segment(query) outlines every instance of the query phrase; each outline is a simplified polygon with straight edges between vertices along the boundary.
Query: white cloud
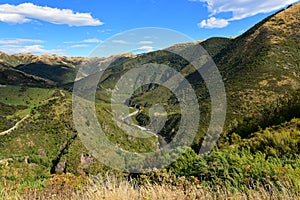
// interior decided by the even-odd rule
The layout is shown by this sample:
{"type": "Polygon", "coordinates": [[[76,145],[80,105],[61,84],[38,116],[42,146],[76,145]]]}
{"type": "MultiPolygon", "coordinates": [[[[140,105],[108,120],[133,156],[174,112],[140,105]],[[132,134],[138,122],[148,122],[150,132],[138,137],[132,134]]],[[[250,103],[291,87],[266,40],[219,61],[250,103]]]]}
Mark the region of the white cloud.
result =
{"type": "Polygon", "coordinates": [[[122,44],[127,44],[129,43],[123,40],[112,40],[113,43],[122,44]]]}
{"type": "Polygon", "coordinates": [[[212,17],[206,20],[204,20],[198,24],[199,27],[204,28],[221,28],[225,27],[229,24],[228,20],[222,19],[218,19],[214,17],[212,17]]]}
{"type": "Polygon", "coordinates": [[[154,51],[154,47],[150,46],[143,46],[139,48],[137,49],[139,50],[148,52],[153,51],[154,51]]]}
{"type": "Polygon", "coordinates": [[[268,13],[279,9],[296,2],[300,0],[265,0],[261,1],[255,0],[193,0],[207,3],[207,8],[211,14],[209,19],[202,21],[198,26],[205,28],[222,28],[228,25],[230,21],[240,20],[249,17],[256,15],[260,13],[268,13]],[[217,19],[212,17],[220,13],[228,13],[228,12],[232,13],[232,17],[228,19],[217,19]],[[228,22],[226,25],[226,21],[228,22]],[[215,27],[212,25],[216,25],[215,27]]]}
{"type": "Polygon", "coordinates": [[[28,39],[16,38],[18,39],[0,39],[0,44],[3,45],[11,45],[26,44],[40,44],[46,42],[42,40],[28,39]]]}
{"type": "Polygon", "coordinates": [[[70,46],[70,48],[80,48],[89,47],[89,45],[87,44],[78,44],[70,46]]]}
{"type": "MultiPolygon", "coordinates": [[[[14,23],[14,24],[18,23],[22,23],[29,22],[30,20],[22,16],[23,15],[8,13],[0,13],[0,20],[1,22],[10,23],[14,23]]],[[[2,6],[1,4],[0,6],[2,6]]]]}
{"type": "Polygon", "coordinates": [[[153,44],[153,41],[140,41],[139,44],[153,44]]]}
{"type": "Polygon", "coordinates": [[[89,38],[91,39],[86,39],[79,41],[69,41],[63,42],[66,44],[72,44],[87,43],[100,43],[104,41],[94,38],[89,38]]]}
{"type": "Polygon", "coordinates": [[[69,9],[63,9],[53,8],[45,6],[38,6],[31,3],[24,3],[19,5],[3,4],[0,5],[0,21],[8,23],[23,23],[31,21],[33,19],[44,21],[55,24],[66,24],[72,26],[97,26],[104,24],[100,20],[93,18],[90,13],[84,13],[74,12],[69,9]]]}
{"type": "Polygon", "coordinates": [[[12,54],[19,53],[24,53],[41,54],[56,54],[61,55],[65,53],[62,49],[45,49],[44,46],[40,45],[30,45],[26,46],[14,45],[2,45],[4,46],[0,46],[0,51],[12,54]]]}
{"type": "Polygon", "coordinates": [[[105,29],[103,30],[97,30],[98,33],[106,33],[114,31],[111,29],[105,29]]]}
{"type": "Polygon", "coordinates": [[[147,37],[147,35],[143,37],[146,39],[158,39],[158,37],[154,36],[152,36],[148,35],[147,37]]]}
{"type": "Polygon", "coordinates": [[[92,39],[86,39],[81,42],[85,43],[100,43],[104,41],[94,38],[90,38],[92,39]]]}
{"type": "Polygon", "coordinates": [[[96,38],[88,38],[90,39],[86,39],[79,41],[67,41],[63,43],[68,44],[69,44],[72,46],[67,47],[72,49],[77,48],[83,48],[91,46],[88,44],[95,43],[99,43],[103,42],[103,41],[96,38]],[[72,43],[73,45],[71,45],[72,43]]]}

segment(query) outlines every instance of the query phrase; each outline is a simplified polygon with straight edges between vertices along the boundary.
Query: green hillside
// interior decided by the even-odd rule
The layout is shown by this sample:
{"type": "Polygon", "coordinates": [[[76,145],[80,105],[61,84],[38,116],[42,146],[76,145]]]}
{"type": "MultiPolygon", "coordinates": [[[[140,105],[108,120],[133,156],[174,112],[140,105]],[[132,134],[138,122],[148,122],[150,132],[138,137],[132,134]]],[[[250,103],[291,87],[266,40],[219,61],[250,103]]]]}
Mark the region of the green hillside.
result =
{"type": "Polygon", "coordinates": [[[36,76],[32,74],[28,74],[16,69],[5,63],[1,63],[0,61],[0,85],[19,85],[41,87],[51,87],[55,86],[55,83],[52,81],[36,76]]]}
{"type": "MultiPolygon", "coordinates": [[[[3,65],[10,66],[11,70],[21,72],[25,74],[31,75],[35,77],[39,77],[41,79],[45,79],[52,83],[58,85],[62,87],[64,86],[68,88],[75,80],[75,78],[80,79],[81,76],[77,74],[78,68],[82,67],[86,67],[98,69],[99,63],[105,61],[105,59],[111,60],[112,59],[114,60],[113,64],[121,63],[135,57],[134,55],[130,54],[126,54],[114,55],[108,58],[92,58],[70,57],[51,55],[46,55],[38,56],[30,54],[7,54],[0,52],[0,61],[3,65]]],[[[4,82],[6,78],[1,78],[2,82],[4,82]]],[[[13,85],[17,83],[9,82],[13,85]]],[[[84,73],[81,77],[85,77],[84,73]]]]}
{"type": "MultiPolygon", "coordinates": [[[[247,138],[251,133],[268,126],[275,125],[300,115],[299,84],[299,71],[300,61],[299,57],[300,41],[300,23],[299,14],[300,4],[297,4],[292,7],[281,11],[271,16],[259,23],[239,37],[232,39],[213,38],[201,43],[212,56],[223,78],[227,95],[228,105],[228,109],[226,121],[226,125],[223,132],[221,144],[226,143],[234,132],[243,138],[247,138]]],[[[193,73],[192,67],[183,59],[166,51],[159,51],[144,55],[126,62],[119,66],[113,68],[107,72],[107,78],[101,82],[101,85],[109,88],[116,83],[115,79],[123,74],[129,69],[145,63],[165,64],[174,68],[185,75],[196,91],[200,105],[202,116],[200,124],[199,134],[195,141],[194,149],[198,149],[210,119],[210,101],[207,89],[200,75],[196,72],[193,73]]],[[[131,100],[132,104],[140,104],[146,108],[156,103],[163,103],[170,110],[174,110],[174,105],[169,104],[172,97],[168,90],[154,86],[142,88],[131,100]]],[[[180,118],[178,110],[177,113],[172,112],[166,126],[166,130],[162,130],[161,135],[170,134],[170,130],[179,126],[178,122],[180,118]]],[[[180,46],[174,46],[173,48],[180,48],[180,46]]]]}
{"type": "Polygon", "coordinates": [[[47,79],[48,79],[61,85],[67,83],[74,82],[75,78],[76,78],[77,70],[73,68],[71,68],[65,65],[50,65],[45,63],[39,62],[37,63],[32,63],[24,65],[19,65],[15,67],[17,69],[26,73],[30,74],[47,79]]]}
{"type": "MultiPolygon", "coordinates": [[[[1,174],[8,180],[33,180],[43,177],[49,177],[51,173],[71,172],[75,174],[79,173],[78,168],[85,164],[81,159],[82,155],[87,156],[88,152],[81,143],[73,124],[72,111],[72,98],[69,92],[57,89],[45,89],[29,87],[7,86],[0,89],[2,95],[0,99],[1,112],[0,135],[0,154],[1,174]],[[14,130],[4,133],[20,121],[19,127],[14,130]],[[26,119],[21,121],[24,117],[26,119]]],[[[118,144],[123,149],[139,152],[147,152],[157,148],[157,142],[156,137],[152,137],[145,139],[135,139],[130,137],[119,128],[114,125],[111,113],[107,112],[109,105],[101,104],[96,104],[98,117],[102,125],[106,127],[107,136],[114,144],[118,144]]],[[[83,167],[86,172],[93,173],[103,172],[106,168],[99,162],[94,161],[91,166],[83,167]]]]}
{"type": "Polygon", "coordinates": [[[259,126],[264,127],[282,122],[297,116],[299,117],[299,79],[300,61],[299,57],[300,49],[300,21],[299,14],[300,4],[296,5],[271,16],[258,24],[236,39],[215,57],[215,61],[220,70],[225,82],[229,104],[228,111],[228,132],[236,132],[246,138],[249,133],[257,130],[259,126]],[[229,120],[235,120],[231,123],[229,120]]]}

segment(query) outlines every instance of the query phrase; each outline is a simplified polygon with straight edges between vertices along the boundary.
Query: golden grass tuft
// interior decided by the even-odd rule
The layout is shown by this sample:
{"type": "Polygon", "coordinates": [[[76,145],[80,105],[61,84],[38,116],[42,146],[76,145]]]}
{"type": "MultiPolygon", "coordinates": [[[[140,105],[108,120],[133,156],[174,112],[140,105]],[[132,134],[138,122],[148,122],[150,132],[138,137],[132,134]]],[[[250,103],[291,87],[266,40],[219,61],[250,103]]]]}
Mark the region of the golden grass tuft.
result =
{"type": "Polygon", "coordinates": [[[8,200],[39,199],[56,199],[60,200],[69,199],[80,200],[84,199],[93,200],[99,200],[103,199],[112,200],[159,200],[163,199],[174,200],[186,200],[195,199],[199,200],[222,199],[228,199],[232,200],[239,199],[244,200],[271,199],[286,200],[291,199],[295,200],[300,199],[300,196],[295,195],[292,191],[283,186],[279,189],[275,189],[275,187],[250,189],[243,193],[241,192],[231,192],[225,188],[208,188],[201,185],[201,183],[195,184],[188,184],[181,187],[164,184],[135,185],[133,181],[117,178],[113,176],[107,176],[104,178],[87,178],[84,176],[77,177],[69,174],[64,175],[55,175],[49,185],[43,189],[27,187],[23,187],[20,191],[16,190],[10,191],[6,188],[0,191],[0,198],[8,200]],[[60,187],[57,186],[52,184],[58,184],[60,187]],[[84,181],[87,184],[82,185],[84,181]]]}

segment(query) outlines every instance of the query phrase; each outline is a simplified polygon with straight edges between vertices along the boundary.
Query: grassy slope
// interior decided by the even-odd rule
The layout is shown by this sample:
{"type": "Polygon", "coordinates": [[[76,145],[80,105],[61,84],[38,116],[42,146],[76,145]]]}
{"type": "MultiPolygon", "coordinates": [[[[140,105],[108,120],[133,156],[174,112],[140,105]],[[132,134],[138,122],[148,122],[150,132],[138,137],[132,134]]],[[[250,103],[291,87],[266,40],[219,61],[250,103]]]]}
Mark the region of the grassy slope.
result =
{"type": "MultiPolygon", "coordinates": [[[[23,88],[16,86],[7,86],[0,89],[1,93],[6,95],[1,96],[0,101],[3,108],[1,115],[5,122],[11,126],[23,116],[26,114],[30,114],[29,118],[22,122],[19,128],[6,135],[0,137],[0,173],[8,180],[32,180],[43,177],[48,177],[51,173],[63,171],[67,172],[78,173],[78,167],[83,165],[81,162],[81,154],[88,155],[88,151],[81,143],[73,124],[71,105],[72,107],[71,93],[57,89],[23,88]]],[[[121,148],[131,151],[142,152],[147,152],[156,148],[157,143],[155,137],[147,139],[137,139],[131,138],[115,125],[111,113],[107,111],[109,106],[104,104],[97,104],[97,114],[100,122],[104,127],[105,132],[113,144],[119,144],[121,148]]],[[[101,163],[95,160],[92,164],[83,170],[92,173],[104,172],[105,168],[101,163]]],[[[10,127],[4,126],[5,125],[1,126],[2,132],[10,127]]]]}
{"type": "MultiPolygon", "coordinates": [[[[291,146],[293,140],[298,140],[294,142],[294,146],[299,152],[300,132],[300,119],[294,119],[291,121],[253,134],[260,135],[257,139],[249,141],[245,140],[235,141],[235,145],[229,149],[221,151],[215,151],[204,157],[197,155],[190,149],[179,159],[165,170],[152,172],[145,174],[133,175],[129,180],[127,174],[117,173],[107,173],[106,175],[88,176],[83,172],[80,176],[75,176],[71,174],[56,175],[49,179],[44,180],[37,175],[42,174],[47,174],[47,167],[40,168],[29,159],[30,164],[25,165],[20,156],[16,157],[12,160],[7,161],[8,165],[2,165],[1,171],[7,184],[6,188],[0,185],[0,197],[5,198],[13,197],[21,199],[25,197],[56,198],[63,199],[72,197],[75,198],[83,198],[123,199],[127,196],[134,199],[140,199],[140,196],[159,199],[167,196],[168,199],[196,198],[215,199],[222,199],[230,197],[234,199],[257,199],[261,198],[282,199],[299,199],[300,190],[299,185],[299,170],[300,156],[287,149],[291,146]],[[272,141],[279,141],[276,147],[282,147],[289,151],[286,155],[272,156],[269,151],[272,146],[272,141]],[[17,181],[20,185],[10,181],[14,177],[9,175],[23,173],[22,177],[28,182],[17,181]],[[289,137],[284,133],[284,138],[280,136],[283,132],[287,132],[295,136],[289,137]],[[33,177],[26,177],[25,173],[33,177]],[[34,171],[35,175],[29,174],[34,171]],[[241,149],[236,148],[238,144],[241,149]],[[270,140],[270,143],[263,143],[270,140]],[[13,164],[15,168],[10,168],[13,164]],[[269,138],[267,141],[263,138],[269,138]],[[251,143],[250,150],[248,148],[251,143]],[[262,149],[256,148],[260,146],[262,149]],[[267,131],[269,134],[265,135],[267,131]]],[[[100,172],[101,164],[95,162],[92,167],[93,173],[100,172]]],[[[79,141],[76,139],[72,145],[77,146],[79,141]]],[[[71,164],[79,165],[78,159],[71,164]]]]}
{"type": "MultiPolygon", "coordinates": [[[[258,126],[263,127],[281,122],[295,116],[283,116],[279,121],[280,115],[285,115],[279,111],[294,110],[299,111],[299,108],[294,108],[289,104],[297,99],[300,80],[299,71],[300,67],[299,50],[300,38],[299,34],[300,28],[300,19],[298,14],[300,11],[300,3],[274,15],[261,22],[241,36],[235,39],[227,48],[223,50],[215,57],[215,61],[220,70],[225,81],[229,105],[228,118],[227,124],[229,125],[228,131],[235,131],[245,138],[251,132],[257,130],[258,126]],[[276,112],[272,111],[276,108],[276,112]],[[234,120],[234,122],[229,121],[234,120]]],[[[300,113],[293,113],[298,116],[300,113]]]]}
{"type": "MultiPolygon", "coordinates": [[[[300,80],[299,72],[300,62],[299,58],[300,30],[300,21],[299,17],[300,3],[267,18],[242,35],[232,40],[220,39],[211,39],[202,43],[205,48],[213,57],[216,64],[219,69],[224,80],[227,94],[228,106],[227,118],[222,143],[226,143],[228,139],[227,136],[235,132],[244,137],[248,137],[250,133],[256,131],[261,127],[265,127],[280,123],[284,121],[300,115],[300,104],[299,94],[300,80]]],[[[144,55],[126,62],[122,65],[118,66],[107,73],[107,77],[102,82],[102,87],[112,88],[118,78],[129,69],[144,63],[166,64],[186,74],[189,81],[195,88],[200,104],[202,115],[198,138],[196,138],[195,147],[197,149],[202,137],[206,131],[209,119],[210,106],[208,92],[201,78],[198,73],[190,73],[194,71],[185,61],[165,51],[160,51],[144,55]]],[[[132,100],[132,104],[141,104],[144,106],[149,107],[155,103],[161,103],[165,105],[167,110],[171,110],[173,106],[167,103],[172,99],[170,92],[159,87],[150,86],[138,91],[136,96],[132,100]]],[[[168,124],[173,127],[178,126],[178,119],[178,115],[171,115],[168,124]]],[[[163,134],[170,131],[168,130],[161,132],[163,134]]]]}
{"type": "Polygon", "coordinates": [[[0,131],[6,130],[10,128],[19,120],[29,114],[30,114],[33,109],[38,106],[44,104],[46,100],[50,98],[54,94],[54,90],[50,89],[36,88],[27,88],[16,86],[7,86],[3,87],[0,87],[0,91],[1,95],[0,97],[1,107],[0,115],[2,120],[1,121],[0,131]]]}
{"type": "Polygon", "coordinates": [[[11,66],[5,63],[1,63],[0,61],[0,84],[3,85],[21,85],[35,87],[51,87],[55,86],[55,83],[54,82],[47,79],[42,79],[44,78],[39,77],[29,74],[23,72],[11,67],[11,66]]]}
{"type": "Polygon", "coordinates": [[[19,70],[29,74],[33,74],[33,75],[47,79],[48,79],[61,85],[62,84],[66,84],[74,81],[76,76],[77,70],[76,70],[65,65],[51,65],[39,62],[37,63],[32,63],[25,65],[20,65],[15,68],[19,70]]]}

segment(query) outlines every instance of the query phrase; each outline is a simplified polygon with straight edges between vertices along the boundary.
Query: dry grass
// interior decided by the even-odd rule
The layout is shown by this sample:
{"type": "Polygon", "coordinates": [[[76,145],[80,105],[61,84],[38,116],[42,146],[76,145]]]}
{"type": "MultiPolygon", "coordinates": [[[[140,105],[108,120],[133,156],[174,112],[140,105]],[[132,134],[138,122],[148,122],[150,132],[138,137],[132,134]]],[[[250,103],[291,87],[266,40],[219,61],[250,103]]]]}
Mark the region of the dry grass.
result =
{"type": "MultiPolygon", "coordinates": [[[[80,200],[84,199],[89,200],[98,200],[102,199],[113,200],[158,200],[162,199],[175,200],[185,200],[196,199],[200,200],[213,199],[228,199],[232,200],[237,199],[256,199],[271,199],[286,200],[291,199],[295,200],[300,199],[300,197],[284,187],[280,188],[279,190],[272,187],[266,189],[260,188],[249,190],[243,193],[241,192],[230,192],[224,188],[223,189],[207,188],[198,184],[192,184],[186,185],[186,184],[174,186],[164,184],[160,185],[156,184],[152,185],[146,185],[138,186],[131,181],[107,176],[105,179],[100,178],[92,180],[90,179],[84,180],[87,186],[77,187],[76,188],[68,187],[66,183],[60,185],[65,188],[60,187],[46,188],[42,190],[36,189],[30,189],[27,187],[23,188],[21,192],[11,191],[4,189],[0,192],[0,198],[8,200],[39,199],[69,199],[80,200]]],[[[61,176],[59,182],[55,183],[61,183],[61,176]]],[[[69,182],[65,180],[62,182],[69,182]]]]}

